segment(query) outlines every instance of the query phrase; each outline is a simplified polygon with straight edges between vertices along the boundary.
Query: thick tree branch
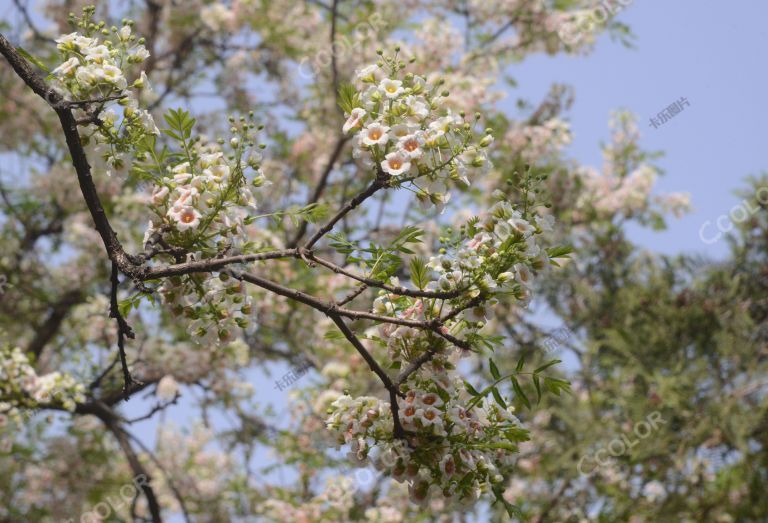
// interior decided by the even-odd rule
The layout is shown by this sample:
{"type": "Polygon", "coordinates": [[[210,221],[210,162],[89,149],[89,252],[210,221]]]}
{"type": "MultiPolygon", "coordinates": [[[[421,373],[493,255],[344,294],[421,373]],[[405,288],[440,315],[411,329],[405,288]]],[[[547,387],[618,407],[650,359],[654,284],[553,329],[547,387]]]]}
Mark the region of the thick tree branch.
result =
{"type": "Polygon", "coordinates": [[[126,253],[111,226],[101,202],[91,175],[91,168],[86,156],[77,127],[77,122],[71,110],[73,104],[64,99],[59,93],[49,87],[42,77],[2,34],[0,34],[0,52],[7,60],[18,76],[57,113],[77,175],[80,188],[96,228],[104,244],[107,254],[123,273],[135,278],[137,274],[137,268],[132,257],[126,253]]]}

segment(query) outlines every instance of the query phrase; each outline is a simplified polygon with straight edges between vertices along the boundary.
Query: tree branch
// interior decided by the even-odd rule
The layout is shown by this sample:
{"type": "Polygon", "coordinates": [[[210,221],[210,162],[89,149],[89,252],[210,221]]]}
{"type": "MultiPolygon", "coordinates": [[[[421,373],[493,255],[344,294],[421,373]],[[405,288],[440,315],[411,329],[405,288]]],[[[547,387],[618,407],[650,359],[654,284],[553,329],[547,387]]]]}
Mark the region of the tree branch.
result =
{"type": "Polygon", "coordinates": [[[143,492],[146,498],[153,523],[162,523],[162,519],[161,510],[157,498],[151,485],[152,480],[151,477],[135,452],[129,440],[130,434],[121,427],[118,416],[106,405],[100,402],[96,402],[90,405],[92,407],[88,413],[96,416],[103,422],[105,426],[116,438],[126,458],[135,478],[143,477],[147,480],[140,483],[143,492]]]}
{"type": "Polygon", "coordinates": [[[316,232],[304,246],[304,249],[310,249],[326,234],[332,230],[336,223],[357,207],[368,198],[386,186],[390,177],[381,171],[379,171],[374,181],[364,191],[360,193],[344,205],[341,210],[316,232]]]}

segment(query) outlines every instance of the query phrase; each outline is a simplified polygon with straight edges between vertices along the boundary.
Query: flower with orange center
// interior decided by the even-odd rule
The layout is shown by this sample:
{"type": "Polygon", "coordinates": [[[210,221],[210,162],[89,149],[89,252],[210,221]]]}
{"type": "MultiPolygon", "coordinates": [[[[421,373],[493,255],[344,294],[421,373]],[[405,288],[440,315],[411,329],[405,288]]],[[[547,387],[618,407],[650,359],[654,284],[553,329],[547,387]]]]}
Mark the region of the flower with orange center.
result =
{"type": "Polygon", "coordinates": [[[389,139],[388,130],[389,132],[389,127],[383,125],[377,122],[373,122],[367,126],[361,135],[361,140],[362,144],[368,146],[381,145],[385,145],[389,139]]]}
{"type": "Polygon", "coordinates": [[[189,206],[184,206],[184,207],[173,209],[169,213],[176,223],[176,228],[180,231],[184,231],[196,228],[200,222],[201,214],[193,208],[189,206]]]}
{"type": "Polygon", "coordinates": [[[423,154],[422,147],[424,143],[424,137],[419,133],[414,133],[401,138],[398,145],[401,152],[412,159],[420,158],[423,154]]]}
{"type": "Polygon", "coordinates": [[[418,409],[416,413],[416,417],[420,420],[423,426],[436,425],[442,425],[442,419],[438,410],[432,407],[427,407],[422,409],[418,409]]]}
{"type": "Polygon", "coordinates": [[[387,173],[393,176],[399,176],[409,171],[411,167],[411,164],[408,158],[400,152],[396,151],[386,155],[385,159],[381,164],[382,169],[387,173]]]}
{"type": "Polygon", "coordinates": [[[437,408],[443,405],[442,401],[437,394],[432,393],[428,393],[423,395],[420,399],[421,404],[429,407],[433,407],[437,408]]]}

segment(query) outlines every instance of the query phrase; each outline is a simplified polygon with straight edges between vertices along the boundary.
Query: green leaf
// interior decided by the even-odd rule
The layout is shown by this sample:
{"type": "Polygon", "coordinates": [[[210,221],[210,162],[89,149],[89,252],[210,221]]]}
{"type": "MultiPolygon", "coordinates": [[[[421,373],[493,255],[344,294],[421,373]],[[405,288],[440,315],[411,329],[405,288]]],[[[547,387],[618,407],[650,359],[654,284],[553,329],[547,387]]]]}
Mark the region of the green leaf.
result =
{"type": "Polygon", "coordinates": [[[491,391],[496,401],[502,408],[506,409],[507,405],[504,401],[500,393],[496,387],[493,387],[491,391]]]}
{"type": "Polygon", "coordinates": [[[476,397],[480,395],[480,394],[468,381],[464,380],[465,387],[469,394],[476,397]]]}
{"type": "Polygon", "coordinates": [[[564,392],[570,393],[570,384],[568,381],[549,377],[544,377],[544,384],[547,389],[548,390],[558,396],[560,396],[561,391],[566,391],[564,392]]]}
{"type": "Polygon", "coordinates": [[[17,52],[23,56],[26,59],[45,72],[50,74],[51,70],[40,60],[31,54],[21,47],[16,47],[17,52]]]}
{"type": "Polygon", "coordinates": [[[524,366],[524,356],[521,356],[516,366],[516,372],[521,372],[524,366]]]}
{"type": "Polygon", "coordinates": [[[512,375],[511,379],[513,387],[515,393],[520,399],[527,408],[531,410],[531,404],[527,396],[520,385],[517,379],[512,375]]]}
{"type": "Polygon", "coordinates": [[[540,379],[538,375],[534,374],[533,376],[533,380],[534,386],[536,390],[537,396],[537,404],[539,404],[541,400],[542,394],[541,388],[540,379]]]}
{"type": "Polygon", "coordinates": [[[494,379],[499,380],[501,376],[501,375],[495,363],[492,359],[489,358],[489,362],[490,370],[491,374],[494,379]]]}
{"type": "Polygon", "coordinates": [[[495,485],[492,488],[494,494],[495,500],[494,504],[500,503],[504,506],[509,518],[516,518],[523,521],[524,516],[520,509],[516,506],[512,504],[504,498],[504,490],[501,486],[495,485]]]}
{"type": "Polygon", "coordinates": [[[122,301],[118,303],[118,311],[123,317],[127,317],[133,307],[133,300],[130,298],[122,301]]]}
{"type": "Polygon", "coordinates": [[[418,289],[423,290],[429,282],[429,276],[425,261],[421,258],[417,257],[412,257],[410,263],[410,273],[412,282],[418,289]]]}
{"type": "Polygon", "coordinates": [[[355,108],[360,106],[360,96],[356,89],[353,85],[344,83],[340,85],[338,92],[339,95],[338,100],[338,104],[345,113],[350,113],[355,108]]]}
{"type": "Polygon", "coordinates": [[[534,370],[534,374],[538,374],[542,372],[544,370],[552,366],[562,362],[562,360],[556,359],[553,360],[541,366],[534,370]]]}
{"type": "Polygon", "coordinates": [[[321,203],[313,203],[298,210],[297,214],[306,221],[314,224],[326,217],[329,213],[329,208],[327,204],[321,203]]]}
{"type": "Polygon", "coordinates": [[[324,339],[329,340],[339,340],[344,338],[344,334],[336,329],[330,329],[324,333],[324,339]]]}
{"type": "Polygon", "coordinates": [[[575,251],[571,246],[560,246],[558,247],[553,247],[546,250],[549,257],[552,258],[556,258],[569,257],[568,255],[575,251]]]}

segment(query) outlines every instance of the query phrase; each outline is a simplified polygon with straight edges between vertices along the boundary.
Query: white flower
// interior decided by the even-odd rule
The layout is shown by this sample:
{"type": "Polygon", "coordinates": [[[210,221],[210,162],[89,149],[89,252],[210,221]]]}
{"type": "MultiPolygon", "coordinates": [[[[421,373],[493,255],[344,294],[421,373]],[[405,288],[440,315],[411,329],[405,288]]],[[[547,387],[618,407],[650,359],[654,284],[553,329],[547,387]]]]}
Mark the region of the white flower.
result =
{"type": "Polygon", "coordinates": [[[429,106],[426,100],[422,97],[409,96],[404,100],[409,109],[409,116],[417,121],[422,120],[429,115],[429,106]]]}
{"type": "Polygon", "coordinates": [[[59,38],[55,40],[58,49],[63,50],[73,49],[75,46],[75,40],[78,36],[78,33],[74,32],[66,35],[63,35],[59,38]]]}
{"type": "Polygon", "coordinates": [[[516,264],[514,267],[515,273],[515,277],[518,282],[528,288],[532,287],[533,281],[533,276],[530,270],[526,265],[520,264],[516,264]]]}
{"type": "Polygon", "coordinates": [[[351,112],[349,117],[343,126],[343,133],[348,133],[352,129],[358,126],[367,113],[364,109],[360,108],[354,108],[351,112]]]}
{"type": "Polygon", "coordinates": [[[453,475],[456,471],[456,465],[453,458],[452,454],[446,454],[440,462],[439,467],[441,471],[445,476],[449,477],[453,475]]]}
{"type": "Polygon", "coordinates": [[[74,45],[78,47],[82,50],[84,50],[96,44],[98,39],[89,38],[81,35],[76,35],[74,39],[74,45]]]}
{"type": "Polygon", "coordinates": [[[219,152],[214,153],[202,154],[199,160],[199,164],[202,169],[205,169],[218,164],[223,160],[223,153],[219,152]]]}
{"type": "Polygon", "coordinates": [[[134,59],[138,61],[138,62],[142,62],[146,60],[150,55],[149,51],[143,46],[139,46],[133,55],[134,59]]]}
{"type": "Polygon", "coordinates": [[[440,411],[431,407],[417,409],[415,417],[420,421],[423,427],[433,426],[440,431],[443,423],[440,411]]]}
{"type": "Polygon", "coordinates": [[[154,190],[151,199],[152,204],[158,205],[164,201],[166,197],[169,193],[169,188],[166,186],[158,188],[157,186],[154,190]]]}
{"type": "Polygon", "coordinates": [[[155,125],[153,117],[149,111],[143,110],[137,111],[137,115],[142,126],[146,131],[152,134],[159,135],[160,133],[159,129],[155,125]]]}
{"type": "Polygon", "coordinates": [[[139,78],[134,82],[133,86],[139,89],[147,89],[145,90],[151,93],[152,89],[145,71],[142,71],[139,78]]]}
{"type": "Polygon", "coordinates": [[[517,218],[513,217],[508,220],[508,222],[512,227],[515,231],[523,235],[529,234],[535,231],[535,229],[529,222],[522,218],[517,218]]]}
{"type": "Polygon", "coordinates": [[[127,81],[123,75],[122,71],[118,67],[110,65],[104,65],[102,69],[104,79],[109,83],[115,86],[117,89],[122,90],[126,89],[127,85],[127,81]]]}
{"type": "Polygon", "coordinates": [[[104,60],[108,60],[110,57],[110,51],[106,46],[102,45],[97,45],[99,46],[94,46],[87,49],[84,54],[87,61],[93,62],[101,64],[104,60]]]}
{"type": "Polygon", "coordinates": [[[411,167],[411,163],[407,157],[399,151],[386,154],[385,160],[381,164],[383,170],[393,176],[399,176],[409,171],[411,167]]]}
{"type": "Polygon", "coordinates": [[[357,71],[357,77],[360,81],[371,83],[375,82],[376,76],[380,75],[380,69],[377,65],[373,64],[361,69],[357,71]]]}
{"type": "Polygon", "coordinates": [[[97,83],[98,79],[100,75],[97,76],[96,71],[93,66],[86,66],[84,67],[79,67],[74,75],[76,79],[79,84],[85,87],[90,87],[97,83]]]}
{"type": "Polygon", "coordinates": [[[407,135],[411,134],[411,130],[415,128],[415,127],[404,124],[397,124],[391,127],[390,134],[395,138],[399,140],[407,135]]]}
{"type": "Polygon", "coordinates": [[[118,31],[118,35],[121,40],[124,41],[128,41],[131,35],[131,27],[127,25],[125,25],[118,31]]]}
{"type": "Polygon", "coordinates": [[[53,70],[53,74],[57,76],[65,76],[69,75],[74,74],[75,69],[79,67],[80,63],[78,59],[73,57],[63,63],[59,66],[53,70]]]}
{"type": "Polygon", "coordinates": [[[551,232],[554,227],[555,220],[554,215],[548,214],[543,216],[536,216],[535,221],[536,225],[544,232],[551,232]]]}
{"type": "Polygon", "coordinates": [[[172,218],[177,222],[176,226],[179,231],[184,231],[196,228],[200,222],[201,215],[195,208],[188,206],[182,207],[173,207],[169,213],[170,217],[172,218]]]}
{"type": "Polygon", "coordinates": [[[216,165],[212,166],[208,169],[204,169],[204,173],[213,177],[221,180],[225,179],[229,176],[231,171],[229,166],[225,164],[221,165],[216,165]]]}
{"type": "Polygon", "coordinates": [[[377,122],[374,122],[369,124],[361,135],[362,144],[369,146],[378,145],[385,145],[389,139],[388,132],[390,128],[377,122]]]}
{"type": "Polygon", "coordinates": [[[404,88],[402,86],[402,82],[398,80],[385,79],[380,82],[379,87],[380,92],[386,96],[387,98],[394,99],[404,92],[404,88]]]}
{"type": "Polygon", "coordinates": [[[427,393],[418,398],[419,404],[427,407],[431,407],[438,408],[442,406],[443,402],[437,394],[433,393],[427,393]]]}
{"type": "Polygon", "coordinates": [[[423,154],[422,147],[424,143],[424,139],[422,133],[414,133],[401,138],[398,144],[399,150],[412,159],[419,159],[423,154]]]}
{"type": "Polygon", "coordinates": [[[169,401],[174,399],[179,389],[179,383],[170,375],[164,375],[158,383],[156,389],[156,395],[162,400],[169,401]]]}

